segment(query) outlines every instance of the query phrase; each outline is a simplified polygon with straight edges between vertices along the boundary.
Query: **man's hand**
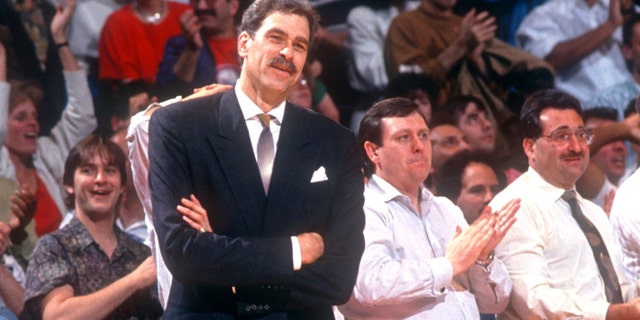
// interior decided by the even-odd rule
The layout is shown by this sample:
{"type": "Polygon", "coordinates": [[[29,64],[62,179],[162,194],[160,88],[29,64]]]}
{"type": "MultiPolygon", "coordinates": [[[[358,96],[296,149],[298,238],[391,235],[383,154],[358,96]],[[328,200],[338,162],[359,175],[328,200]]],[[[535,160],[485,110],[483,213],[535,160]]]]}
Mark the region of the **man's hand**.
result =
{"type": "Polygon", "coordinates": [[[495,23],[495,17],[490,16],[488,12],[484,11],[476,15],[475,9],[471,9],[465,16],[462,21],[462,23],[457,41],[460,45],[466,48],[467,53],[471,53],[475,51],[480,44],[483,44],[494,38],[497,27],[495,23]]]}
{"type": "Polygon", "coordinates": [[[51,32],[55,43],[62,43],[67,41],[67,38],[65,34],[65,31],[75,9],[76,4],[76,0],[67,0],[58,3],[55,14],[51,22],[51,32]]]}
{"type": "Polygon", "coordinates": [[[16,189],[13,195],[9,199],[11,202],[11,216],[9,220],[9,227],[13,230],[23,230],[32,220],[37,207],[37,200],[35,192],[31,192],[24,188],[16,189]]]}
{"type": "Polygon", "coordinates": [[[141,290],[146,288],[150,286],[156,282],[157,278],[156,267],[152,257],[148,257],[134,270],[130,274],[136,282],[137,290],[141,290]]]}
{"type": "Polygon", "coordinates": [[[219,93],[224,92],[231,90],[234,86],[223,84],[218,84],[214,83],[203,87],[194,89],[194,93],[190,95],[183,99],[184,101],[202,97],[212,95],[219,93]]]}
{"type": "Polygon", "coordinates": [[[453,268],[453,275],[456,276],[467,271],[480,256],[481,253],[495,233],[494,227],[496,223],[496,216],[489,214],[483,214],[472,224],[466,230],[462,231],[460,227],[456,227],[456,233],[446,247],[445,256],[451,263],[453,268]]]}
{"type": "Polygon", "coordinates": [[[197,16],[195,15],[193,10],[186,10],[180,18],[180,23],[183,35],[187,41],[187,48],[193,51],[199,51],[203,46],[203,42],[202,38],[200,34],[201,25],[197,16]]]}
{"type": "Polygon", "coordinates": [[[496,216],[496,222],[494,226],[494,234],[480,254],[478,258],[483,259],[489,256],[489,255],[505,236],[507,232],[516,220],[515,214],[520,209],[520,199],[514,199],[505,204],[499,211],[491,213],[491,208],[487,205],[481,215],[481,217],[486,214],[496,216]]]}
{"type": "Polygon", "coordinates": [[[314,232],[304,233],[297,236],[298,241],[300,246],[301,254],[301,261],[302,265],[310,264],[316,261],[324,252],[324,243],[322,238],[319,234],[314,232]]]}
{"type": "Polygon", "coordinates": [[[183,220],[185,220],[192,228],[201,232],[213,232],[209,222],[207,212],[202,206],[199,201],[194,195],[190,195],[190,199],[182,198],[181,201],[181,205],[178,205],[177,209],[179,213],[183,215],[183,220]]]}

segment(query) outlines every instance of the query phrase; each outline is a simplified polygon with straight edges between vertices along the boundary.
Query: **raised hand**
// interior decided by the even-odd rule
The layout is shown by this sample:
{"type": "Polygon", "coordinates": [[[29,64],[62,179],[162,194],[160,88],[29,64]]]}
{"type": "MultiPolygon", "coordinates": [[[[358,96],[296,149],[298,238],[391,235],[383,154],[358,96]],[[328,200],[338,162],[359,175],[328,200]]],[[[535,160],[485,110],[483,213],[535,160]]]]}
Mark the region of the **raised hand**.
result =
{"type": "Polygon", "coordinates": [[[494,227],[497,219],[495,215],[483,213],[474,223],[469,226],[466,230],[462,231],[460,227],[456,227],[456,233],[447,245],[445,252],[445,257],[451,262],[453,269],[453,275],[455,276],[465,272],[480,258],[481,253],[495,234],[494,227]]]}
{"type": "Polygon", "coordinates": [[[476,15],[475,9],[471,9],[465,16],[462,21],[458,39],[459,44],[465,47],[468,53],[472,53],[481,44],[483,44],[494,38],[497,28],[494,17],[490,16],[488,12],[484,11],[476,15]]]}
{"type": "Polygon", "coordinates": [[[50,28],[54,39],[55,43],[62,43],[67,41],[65,32],[68,25],[75,9],[76,4],[76,0],[66,0],[63,2],[58,3],[55,14],[52,20],[50,28]]]}
{"type": "Polygon", "coordinates": [[[183,35],[187,41],[187,47],[194,51],[199,51],[203,46],[203,42],[202,38],[200,34],[201,25],[197,16],[195,15],[193,10],[186,10],[180,18],[180,23],[183,35]]]}
{"type": "Polygon", "coordinates": [[[199,201],[194,195],[190,195],[190,199],[182,198],[181,201],[181,205],[178,205],[177,209],[179,213],[183,215],[183,220],[187,222],[192,228],[201,232],[213,232],[209,222],[207,213],[199,201]]]}

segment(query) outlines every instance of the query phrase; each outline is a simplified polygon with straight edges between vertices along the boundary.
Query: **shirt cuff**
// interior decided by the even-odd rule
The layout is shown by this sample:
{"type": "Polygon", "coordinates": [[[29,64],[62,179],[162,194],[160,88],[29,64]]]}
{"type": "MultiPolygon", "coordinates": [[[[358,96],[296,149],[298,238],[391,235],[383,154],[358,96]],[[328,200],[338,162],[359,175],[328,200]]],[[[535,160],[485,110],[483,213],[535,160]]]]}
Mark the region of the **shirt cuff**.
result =
{"type": "Polygon", "coordinates": [[[300,247],[299,242],[296,236],[292,236],[291,239],[292,245],[292,249],[293,267],[294,271],[297,271],[301,269],[301,251],[300,247]]]}
{"type": "Polygon", "coordinates": [[[431,267],[433,278],[433,290],[432,294],[435,296],[440,295],[447,293],[447,288],[451,283],[453,275],[453,268],[450,261],[443,257],[438,258],[429,259],[428,263],[431,267]]]}

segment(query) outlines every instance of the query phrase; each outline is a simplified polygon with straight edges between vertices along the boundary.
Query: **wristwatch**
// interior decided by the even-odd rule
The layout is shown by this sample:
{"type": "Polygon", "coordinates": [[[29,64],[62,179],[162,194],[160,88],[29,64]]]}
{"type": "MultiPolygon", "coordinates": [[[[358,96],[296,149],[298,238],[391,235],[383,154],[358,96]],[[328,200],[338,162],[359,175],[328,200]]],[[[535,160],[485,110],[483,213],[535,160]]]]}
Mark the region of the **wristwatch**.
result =
{"type": "Polygon", "coordinates": [[[482,267],[486,272],[490,272],[491,271],[489,267],[489,265],[493,262],[494,258],[494,252],[492,251],[486,259],[477,259],[474,263],[482,267]]]}

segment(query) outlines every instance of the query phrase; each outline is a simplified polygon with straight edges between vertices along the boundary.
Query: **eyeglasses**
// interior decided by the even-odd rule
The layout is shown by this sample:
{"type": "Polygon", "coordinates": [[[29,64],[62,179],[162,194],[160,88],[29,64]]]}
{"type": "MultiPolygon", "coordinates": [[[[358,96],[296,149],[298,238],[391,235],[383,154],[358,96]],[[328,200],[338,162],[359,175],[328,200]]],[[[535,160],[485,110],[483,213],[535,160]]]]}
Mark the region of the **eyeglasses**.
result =
{"type": "Polygon", "coordinates": [[[587,145],[592,142],[593,134],[593,129],[579,128],[575,130],[567,129],[559,129],[555,131],[548,135],[542,135],[540,136],[551,140],[552,143],[557,146],[566,146],[571,141],[573,134],[577,138],[578,142],[583,145],[587,145]]]}

